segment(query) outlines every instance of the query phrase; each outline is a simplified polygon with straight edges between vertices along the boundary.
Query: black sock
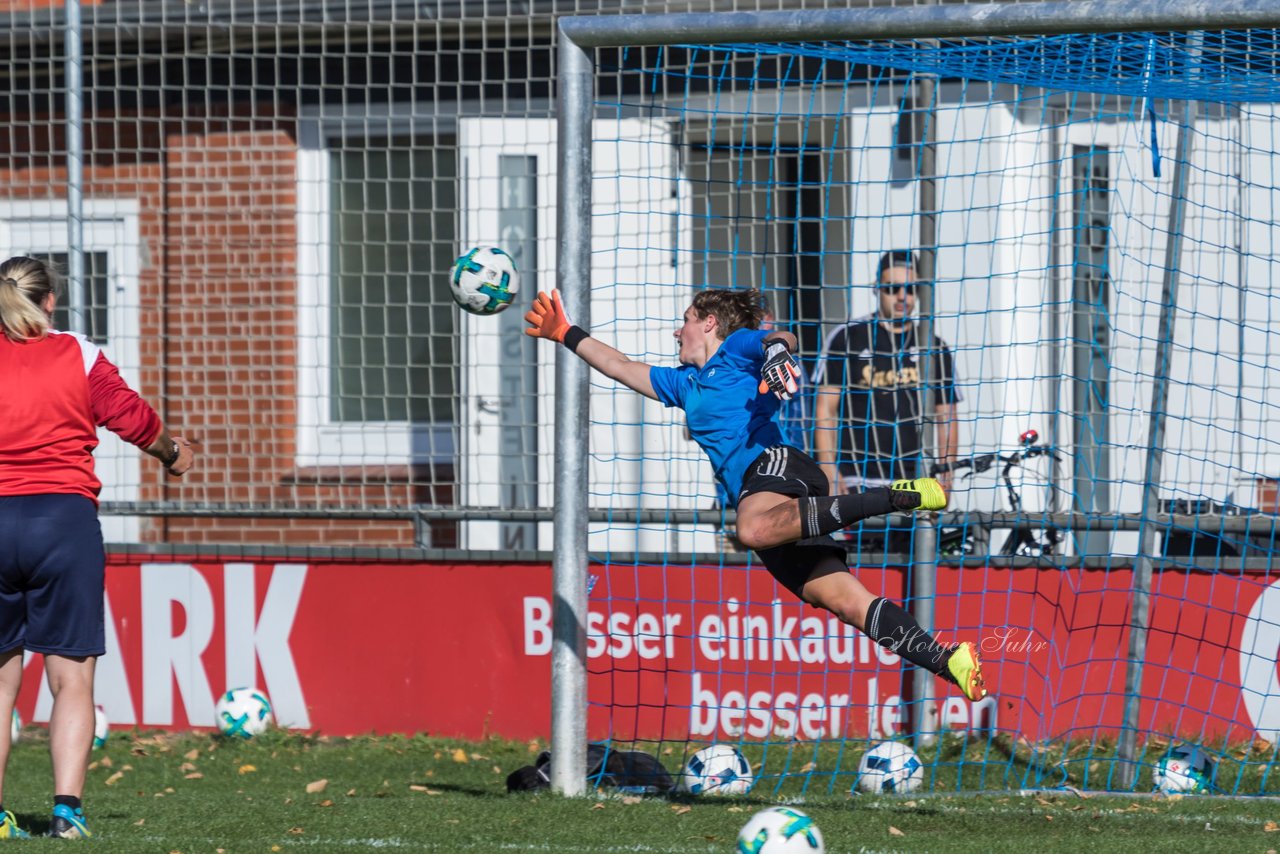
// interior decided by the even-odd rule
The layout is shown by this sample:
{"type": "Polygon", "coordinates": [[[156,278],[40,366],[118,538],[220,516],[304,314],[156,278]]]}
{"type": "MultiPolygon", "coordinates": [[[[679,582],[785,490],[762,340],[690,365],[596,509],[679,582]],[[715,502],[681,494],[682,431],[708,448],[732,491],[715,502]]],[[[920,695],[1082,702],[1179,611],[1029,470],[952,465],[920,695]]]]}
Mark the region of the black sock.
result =
{"type": "Polygon", "coordinates": [[[898,654],[910,662],[929,671],[949,678],[946,664],[951,655],[951,649],[941,644],[931,635],[923,630],[912,616],[898,605],[884,598],[876,598],[868,608],[864,633],[882,646],[898,654]]]}
{"type": "Polygon", "coordinates": [[[55,806],[63,805],[75,810],[81,809],[82,805],[81,798],[67,795],[55,795],[54,802],[55,806]]]}
{"type": "Polygon", "coordinates": [[[799,499],[802,534],[802,538],[817,537],[846,527],[864,519],[893,512],[894,506],[891,502],[888,488],[879,487],[860,493],[799,499]]]}

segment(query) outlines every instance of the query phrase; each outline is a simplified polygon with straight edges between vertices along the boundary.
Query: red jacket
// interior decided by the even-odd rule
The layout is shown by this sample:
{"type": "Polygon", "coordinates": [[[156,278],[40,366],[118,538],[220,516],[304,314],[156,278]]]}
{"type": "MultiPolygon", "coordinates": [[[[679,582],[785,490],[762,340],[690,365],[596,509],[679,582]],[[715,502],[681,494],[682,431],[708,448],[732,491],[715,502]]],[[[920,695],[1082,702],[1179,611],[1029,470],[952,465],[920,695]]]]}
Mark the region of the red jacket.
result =
{"type": "Polygon", "coordinates": [[[106,427],[127,441],[144,449],[153,443],[163,427],[157,413],[129,387],[100,349],[81,334],[52,331],[44,338],[16,343],[0,332],[0,495],[80,494],[96,501],[101,485],[94,472],[93,452],[98,444],[96,426],[106,427]]]}

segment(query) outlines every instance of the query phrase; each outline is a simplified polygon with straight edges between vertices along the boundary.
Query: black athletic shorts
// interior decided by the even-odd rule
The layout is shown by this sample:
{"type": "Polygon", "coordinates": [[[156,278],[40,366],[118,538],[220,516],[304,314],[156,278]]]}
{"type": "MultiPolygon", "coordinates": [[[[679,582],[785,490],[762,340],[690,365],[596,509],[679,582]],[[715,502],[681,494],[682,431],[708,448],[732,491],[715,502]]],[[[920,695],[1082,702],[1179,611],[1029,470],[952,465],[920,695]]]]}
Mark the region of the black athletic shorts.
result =
{"type": "MultiPolygon", "coordinates": [[[[804,452],[790,446],[776,446],[766,450],[748,467],[738,498],[739,502],[748,495],[763,492],[779,494],[797,498],[826,496],[829,492],[829,481],[816,461],[804,452]]],[[[823,559],[835,557],[843,563],[847,560],[846,548],[838,543],[828,534],[775,547],[755,551],[776,581],[798,597],[803,586],[823,559]]]]}

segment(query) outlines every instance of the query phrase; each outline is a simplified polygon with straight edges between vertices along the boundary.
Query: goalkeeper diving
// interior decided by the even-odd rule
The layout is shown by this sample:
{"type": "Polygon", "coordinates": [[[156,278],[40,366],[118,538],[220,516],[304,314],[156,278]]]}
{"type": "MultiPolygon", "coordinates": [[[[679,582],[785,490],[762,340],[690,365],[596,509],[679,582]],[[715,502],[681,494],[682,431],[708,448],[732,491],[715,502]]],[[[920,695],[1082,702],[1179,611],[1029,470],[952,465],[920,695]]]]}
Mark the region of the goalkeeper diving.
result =
{"type": "Polygon", "coordinates": [[[927,632],[900,605],[870,593],[848,568],[845,549],[829,535],[861,520],[893,512],[934,511],[947,507],[947,493],[935,478],[901,480],[863,492],[829,496],[829,480],[815,460],[802,451],[785,443],[779,420],[780,405],[798,392],[799,366],[794,356],[798,342],[790,332],[759,330],[767,308],[758,290],[706,289],[695,296],[675,334],[680,367],[651,366],[633,359],[590,335],[567,317],[558,291],[539,293],[526,317],[528,335],[561,343],[599,372],[645,396],[685,411],[689,433],[708,456],[716,476],[737,509],[737,536],[744,545],[754,550],[776,581],[809,605],[824,609],[912,663],[956,684],[969,700],[981,700],[987,693],[977,646],[970,641],[944,645],[927,632]]]}

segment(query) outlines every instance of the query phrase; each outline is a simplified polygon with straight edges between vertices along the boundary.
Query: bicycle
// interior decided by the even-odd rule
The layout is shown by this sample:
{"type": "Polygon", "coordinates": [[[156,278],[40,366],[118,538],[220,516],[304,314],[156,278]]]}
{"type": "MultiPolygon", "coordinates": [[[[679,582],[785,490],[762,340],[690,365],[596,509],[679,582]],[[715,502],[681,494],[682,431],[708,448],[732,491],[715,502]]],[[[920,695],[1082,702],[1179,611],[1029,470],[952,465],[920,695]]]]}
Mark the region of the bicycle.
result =
{"type": "MultiPolygon", "coordinates": [[[[1040,444],[1038,431],[1029,428],[1019,436],[1019,449],[1009,454],[988,453],[949,463],[935,464],[930,471],[935,474],[969,469],[963,476],[967,478],[988,471],[998,462],[1003,463],[1000,477],[1003,482],[1010,511],[1019,517],[1022,512],[1022,499],[1010,473],[1028,460],[1046,456],[1056,462],[1061,462],[1059,455],[1049,446],[1040,444]]],[[[1015,522],[1009,535],[998,552],[1000,556],[1044,557],[1056,555],[1066,535],[1066,530],[1052,526],[1036,526],[1015,522]]],[[[991,526],[970,525],[944,528],[939,530],[938,551],[940,555],[957,556],[991,553],[981,547],[989,543],[991,526]]]]}

